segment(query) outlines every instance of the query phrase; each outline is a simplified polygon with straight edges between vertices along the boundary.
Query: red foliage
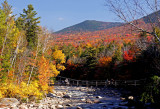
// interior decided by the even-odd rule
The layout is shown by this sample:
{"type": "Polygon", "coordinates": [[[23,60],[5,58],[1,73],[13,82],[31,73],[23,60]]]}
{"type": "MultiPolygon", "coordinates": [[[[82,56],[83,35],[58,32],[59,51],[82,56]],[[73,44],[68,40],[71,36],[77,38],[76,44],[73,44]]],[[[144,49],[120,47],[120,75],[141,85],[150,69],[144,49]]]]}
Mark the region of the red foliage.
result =
{"type": "Polygon", "coordinates": [[[130,49],[127,53],[127,51],[124,51],[123,58],[128,61],[133,61],[134,57],[134,55],[132,51],[130,49]]]}
{"type": "Polygon", "coordinates": [[[150,42],[152,41],[152,36],[147,36],[147,41],[150,42]]]}

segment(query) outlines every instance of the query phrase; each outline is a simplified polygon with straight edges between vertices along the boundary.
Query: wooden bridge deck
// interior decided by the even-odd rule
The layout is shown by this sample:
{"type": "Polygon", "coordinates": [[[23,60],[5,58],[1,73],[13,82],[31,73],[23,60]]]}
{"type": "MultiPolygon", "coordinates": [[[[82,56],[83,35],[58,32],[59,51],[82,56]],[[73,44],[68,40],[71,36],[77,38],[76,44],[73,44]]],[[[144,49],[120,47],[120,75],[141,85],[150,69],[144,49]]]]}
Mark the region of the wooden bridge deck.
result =
{"type": "Polygon", "coordinates": [[[145,83],[145,79],[141,80],[90,80],[92,81],[86,80],[78,80],[64,77],[60,76],[59,75],[56,79],[55,85],[65,85],[80,86],[97,86],[95,87],[102,86],[139,86],[144,84],[145,83]]]}

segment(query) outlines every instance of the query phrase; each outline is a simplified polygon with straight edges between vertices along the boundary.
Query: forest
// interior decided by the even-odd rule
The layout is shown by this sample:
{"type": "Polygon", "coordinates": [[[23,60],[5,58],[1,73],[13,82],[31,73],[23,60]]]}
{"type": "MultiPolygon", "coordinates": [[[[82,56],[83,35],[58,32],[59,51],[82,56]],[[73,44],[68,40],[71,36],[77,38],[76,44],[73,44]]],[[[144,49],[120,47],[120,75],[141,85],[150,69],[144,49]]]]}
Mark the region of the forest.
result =
{"type": "MultiPolygon", "coordinates": [[[[53,88],[48,84],[54,84],[55,77],[59,75],[75,79],[90,80],[104,80],[108,79],[123,80],[129,80],[144,79],[147,81],[143,90],[141,94],[141,101],[148,102],[159,103],[160,99],[160,89],[159,85],[160,79],[160,47],[159,42],[154,36],[145,31],[139,32],[135,31],[135,28],[127,24],[120,27],[114,27],[109,29],[96,31],[92,32],[82,32],[74,33],[70,32],[65,34],[57,33],[53,33],[48,30],[45,27],[39,26],[40,21],[40,17],[36,17],[37,13],[32,5],[28,5],[27,9],[23,9],[21,14],[17,17],[12,14],[12,6],[7,3],[9,2],[5,1],[1,4],[0,13],[0,86],[0,98],[9,97],[14,97],[21,101],[26,101],[35,95],[36,100],[42,99],[48,92],[52,92],[53,88]]],[[[137,24],[142,26],[140,27],[146,27],[148,31],[152,28],[147,24],[140,19],[137,24]]],[[[160,37],[160,28],[155,26],[154,31],[157,36],[160,37]]]]}
{"type": "Polygon", "coordinates": [[[0,93],[0,98],[7,97],[14,97],[22,101],[26,101],[29,97],[34,96],[38,99],[42,99],[48,91],[52,91],[52,87],[49,86],[49,82],[53,84],[53,78],[59,74],[61,70],[65,69],[63,63],[65,63],[65,56],[62,50],[56,49],[51,49],[51,47],[48,43],[48,38],[49,40],[50,34],[45,27],[38,26],[40,17],[36,17],[37,12],[34,9],[32,5],[28,5],[28,9],[23,9],[23,13],[17,18],[12,13],[12,7],[5,0],[0,9],[0,86],[1,84],[0,93]]]}

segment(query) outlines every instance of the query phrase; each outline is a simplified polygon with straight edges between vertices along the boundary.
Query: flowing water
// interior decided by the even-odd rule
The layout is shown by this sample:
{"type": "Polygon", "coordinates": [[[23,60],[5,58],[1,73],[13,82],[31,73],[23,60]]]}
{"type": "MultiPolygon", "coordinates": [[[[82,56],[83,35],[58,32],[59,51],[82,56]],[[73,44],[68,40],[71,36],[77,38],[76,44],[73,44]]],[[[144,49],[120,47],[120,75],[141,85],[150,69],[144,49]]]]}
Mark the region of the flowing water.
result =
{"type": "Polygon", "coordinates": [[[119,91],[114,88],[95,88],[89,87],[91,88],[85,87],[80,87],[62,86],[55,86],[55,90],[58,91],[63,92],[67,92],[65,93],[71,97],[67,98],[63,98],[62,100],[64,106],[65,106],[64,109],[79,109],[77,108],[86,109],[135,109],[135,107],[134,106],[130,107],[127,106],[128,101],[122,100],[120,91],[119,91]],[[68,102],[63,102],[64,99],[69,99],[68,102]]]}

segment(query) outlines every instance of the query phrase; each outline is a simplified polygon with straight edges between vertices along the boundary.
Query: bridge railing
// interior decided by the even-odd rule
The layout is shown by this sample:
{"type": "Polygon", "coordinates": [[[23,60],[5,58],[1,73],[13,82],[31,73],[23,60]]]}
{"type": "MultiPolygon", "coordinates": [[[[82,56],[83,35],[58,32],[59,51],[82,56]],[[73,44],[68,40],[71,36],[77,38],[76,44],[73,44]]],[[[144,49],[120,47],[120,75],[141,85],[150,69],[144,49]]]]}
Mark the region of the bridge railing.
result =
{"type": "Polygon", "coordinates": [[[56,81],[55,84],[56,85],[65,85],[80,86],[97,86],[95,87],[102,86],[139,86],[144,84],[145,83],[145,79],[139,80],[78,80],[64,77],[60,76],[58,76],[56,81]],[[66,81],[67,80],[69,84],[66,84],[65,80],[66,81]]]}

